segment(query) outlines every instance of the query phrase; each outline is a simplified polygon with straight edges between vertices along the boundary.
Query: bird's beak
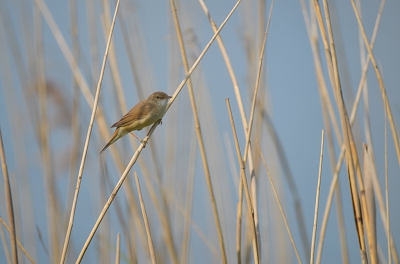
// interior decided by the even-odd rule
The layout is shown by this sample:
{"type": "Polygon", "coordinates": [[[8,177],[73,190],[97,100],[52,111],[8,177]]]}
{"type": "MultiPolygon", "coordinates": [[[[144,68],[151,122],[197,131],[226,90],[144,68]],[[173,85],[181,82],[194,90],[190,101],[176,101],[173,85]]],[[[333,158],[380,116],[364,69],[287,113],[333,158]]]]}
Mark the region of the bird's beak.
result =
{"type": "Polygon", "coordinates": [[[167,99],[169,99],[174,98],[172,96],[168,96],[167,99]]]}

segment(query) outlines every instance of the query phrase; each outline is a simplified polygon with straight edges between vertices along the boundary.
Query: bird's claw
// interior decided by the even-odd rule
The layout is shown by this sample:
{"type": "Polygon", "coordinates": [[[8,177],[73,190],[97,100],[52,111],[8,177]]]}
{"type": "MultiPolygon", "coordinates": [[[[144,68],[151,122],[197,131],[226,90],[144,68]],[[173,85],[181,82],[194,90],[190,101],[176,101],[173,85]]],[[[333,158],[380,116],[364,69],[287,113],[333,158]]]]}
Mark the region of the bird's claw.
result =
{"type": "Polygon", "coordinates": [[[148,142],[145,140],[141,140],[139,141],[143,144],[143,148],[145,148],[148,142]]]}

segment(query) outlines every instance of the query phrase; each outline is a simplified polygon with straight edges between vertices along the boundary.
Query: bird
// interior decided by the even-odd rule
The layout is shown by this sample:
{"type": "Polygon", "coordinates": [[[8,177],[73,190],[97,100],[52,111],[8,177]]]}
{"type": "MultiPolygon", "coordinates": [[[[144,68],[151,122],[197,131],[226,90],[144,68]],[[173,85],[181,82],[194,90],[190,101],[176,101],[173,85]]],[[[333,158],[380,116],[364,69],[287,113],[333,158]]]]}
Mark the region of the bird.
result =
{"type": "Polygon", "coordinates": [[[130,133],[138,139],[143,143],[143,141],[133,133],[133,131],[140,130],[146,127],[151,125],[157,121],[162,119],[167,110],[168,100],[173,97],[163,92],[158,91],[153,93],[147,98],[141,101],[137,104],[126,114],[118,121],[111,126],[111,128],[116,127],[115,132],[110,140],[101,151],[100,154],[104,152],[108,147],[122,137],[129,133],[130,133]]]}

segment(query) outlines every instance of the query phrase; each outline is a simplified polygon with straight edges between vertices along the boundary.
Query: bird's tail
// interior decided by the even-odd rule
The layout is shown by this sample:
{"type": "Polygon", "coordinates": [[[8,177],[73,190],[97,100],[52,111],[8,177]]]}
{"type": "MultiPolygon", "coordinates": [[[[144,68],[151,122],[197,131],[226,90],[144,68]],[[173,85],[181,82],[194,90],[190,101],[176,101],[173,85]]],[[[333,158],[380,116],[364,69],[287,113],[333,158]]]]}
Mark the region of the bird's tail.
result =
{"type": "Polygon", "coordinates": [[[108,143],[106,145],[101,151],[100,154],[104,152],[107,148],[121,137],[119,134],[119,129],[121,128],[117,128],[114,133],[112,137],[108,143]]]}

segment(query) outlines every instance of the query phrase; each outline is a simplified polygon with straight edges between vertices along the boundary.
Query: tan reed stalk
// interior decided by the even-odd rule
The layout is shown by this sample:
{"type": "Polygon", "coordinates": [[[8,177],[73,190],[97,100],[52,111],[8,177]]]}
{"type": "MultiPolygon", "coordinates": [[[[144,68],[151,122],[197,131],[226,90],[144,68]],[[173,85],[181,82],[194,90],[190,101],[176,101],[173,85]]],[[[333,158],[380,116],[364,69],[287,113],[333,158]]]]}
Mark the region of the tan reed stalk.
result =
{"type": "MultiPolygon", "coordinates": [[[[317,263],[319,263],[322,256],[322,250],[327,222],[329,214],[330,206],[333,193],[329,192],[328,198],[321,227],[320,236],[317,254],[317,263]]],[[[357,109],[361,93],[363,90],[370,58],[369,59],[369,55],[366,62],[363,67],[362,76],[361,76],[359,85],[357,90],[357,94],[352,109],[350,117],[350,124],[352,125],[354,122],[357,109]]],[[[341,152],[339,156],[341,157],[336,164],[336,169],[333,175],[331,186],[331,191],[333,191],[332,187],[336,186],[338,173],[343,159],[344,153],[344,143],[341,143],[342,147],[341,152]]],[[[377,31],[379,27],[381,15],[383,10],[384,4],[385,1],[382,1],[380,7],[375,24],[373,34],[371,40],[371,46],[373,47],[374,43],[376,39],[377,31]]],[[[333,115],[330,115],[334,125],[336,123],[336,119],[332,119],[333,115]]],[[[338,139],[338,142],[342,142],[340,136],[336,135],[338,139]]],[[[364,104],[365,106],[368,102],[364,100],[364,104]]],[[[325,100],[325,102],[330,102],[330,100],[325,100]]],[[[368,138],[368,132],[367,134],[367,140],[368,138]]]]}
{"type": "Polygon", "coordinates": [[[100,64],[98,57],[98,51],[97,34],[96,25],[97,27],[97,22],[95,18],[95,13],[94,11],[96,10],[94,0],[87,0],[86,3],[87,16],[88,34],[89,45],[90,55],[91,75],[93,83],[95,83],[99,74],[100,64]]]}
{"type": "MultiPolygon", "coordinates": [[[[120,75],[120,71],[118,67],[117,59],[116,54],[114,47],[113,41],[111,39],[109,54],[108,58],[109,62],[109,65],[111,72],[112,79],[114,84],[116,93],[118,98],[118,102],[120,103],[122,114],[126,113],[128,110],[127,108],[124,94],[120,75]]],[[[104,13],[102,18],[103,32],[104,38],[107,42],[107,33],[110,31],[109,26],[111,22],[110,20],[111,16],[110,11],[109,1],[103,0],[103,7],[104,13]]]]}
{"type": "Polygon", "coordinates": [[[314,218],[312,236],[311,251],[310,260],[310,264],[314,264],[314,255],[315,243],[317,227],[318,219],[319,199],[320,190],[320,186],[322,170],[323,153],[324,147],[324,130],[322,130],[321,141],[320,159],[319,164],[318,178],[316,194],[316,200],[315,205],[314,218]]]}
{"type": "MultiPolygon", "coordinates": [[[[248,127],[243,104],[237,80],[230,61],[229,57],[227,53],[221,37],[219,34],[217,37],[217,42],[220,49],[233,85],[234,90],[236,99],[241,117],[242,123],[244,131],[247,136],[248,127]]],[[[241,264],[241,228],[242,202],[237,203],[237,213],[238,211],[236,222],[236,247],[238,263],[241,264]]],[[[217,31],[217,27],[210,14],[203,0],[199,0],[200,5],[202,6],[203,10],[208,18],[214,33],[217,31]]],[[[243,191],[241,185],[241,181],[239,181],[239,189],[238,193],[239,197],[239,201],[242,201],[243,191]]],[[[250,151],[249,158],[249,166],[251,172],[253,166],[252,155],[250,151]]]]}
{"type": "MultiPolygon", "coordinates": [[[[385,203],[383,199],[380,183],[378,179],[377,172],[375,164],[375,160],[371,133],[369,117],[369,106],[368,91],[367,87],[363,90],[364,98],[364,108],[365,123],[364,121],[365,127],[365,131],[368,147],[368,153],[369,163],[372,169],[372,175],[373,185],[379,207],[380,213],[381,218],[383,223],[387,223],[386,213],[387,215],[385,203]]],[[[384,226],[385,233],[387,237],[390,242],[389,243],[391,254],[395,263],[399,263],[398,255],[397,252],[396,247],[392,238],[392,235],[386,225],[382,225],[384,226]]],[[[383,4],[381,3],[380,13],[381,13],[383,4]]]]}
{"type": "MultiPolygon", "coordinates": [[[[361,219],[356,216],[357,222],[362,220],[365,224],[368,240],[371,241],[372,237],[372,233],[371,222],[369,217],[365,194],[365,189],[360,167],[358,155],[356,150],[353,136],[343,99],[341,86],[339,76],[337,60],[335,46],[330,18],[330,15],[327,1],[323,1],[325,15],[329,36],[330,51],[332,56],[332,60],[335,80],[334,92],[338,106],[346,147],[346,153],[348,164],[349,177],[352,182],[351,186],[355,195],[357,193],[356,186],[356,179],[354,173],[356,174],[360,191],[361,209],[362,215],[360,215],[361,219]]],[[[366,254],[365,246],[361,248],[362,253],[361,257],[363,261],[366,254]]],[[[378,263],[375,255],[370,255],[372,264],[378,263]]],[[[360,224],[359,232],[363,232],[360,224]]],[[[355,200],[356,195],[352,197],[355,200]]]]}
{"type": "MultiPolygon", "coordinates": [[[[163,192],[161,193],[162,197],[161,201],[162,205],[161,205],[157,198],[157,192],[154,187],[150,180],[150,174],[145,167],[141,167],[145,176],[143,177],[153,203],[155,206],[156,212],[160,220],[162,228],[161,230],[168,251],[174,263],[178,263],[177,251],[175,247],[175,244],[173,240],[172,227],[170,223],[168,214],[165,195],[163,195],[163,192]]],[[[158,187],[162,188],[160,183],[158,182],[158,187]]]]}
{"type": "Polygon", "coordinates": [[[120,262],[120,233],[117,234],[116,250],[115,264],[119,264],[120,262]]]}
{"type": "Polygon", "coordinates": [[[154,131],[160,121],[156,121],[153,125],[147,135],[143,140],[143,141],[132,157],[130,161],[117,184],[113,190],[107,202],[104,206],[101,212],[84,245],[80,253],[76,262],[76,263],[80,263],[93,237],[106,213],[114,199],[121,186],[128,174],[130,170],[135,163],[140,154],[151,135],[154,131]]]}
{"type": "Polygon", "coordinates": [[[193,200],[194,181],[195,177],[196,163],[196,157],[197,149],[196,140],[194,137],[194,130],[192,130],[191,135],[191,139],[189,159],[188,163],[192,165],[189,167],[187,184],[186,191],[186,205],[183,214],[185,218],[184,225],[183,237],[182,241],[180,263],[189,263],[189,250],[190,228],[192,210],[193,200]]]}
{"type": "MultiPolygon", "coordinates": [[[[143,140],[139,147],[134,154],[131,160],[127,166],[124,172],[121,176],[109,199],[103,208],[91,232],[84,245],[78,258],[76,263],[80,263],[87,248],[94,235],[104,216],[112,202],[119,189],[127,176],[129,171],[135,163],[145,145],[160,122],[158,121],[153,124],[147,135],[143,140]]],[[[182,89],[186,82],[205,54],[217,36],[238,6],[242,0],[238,0],[232,9],[223,22],[218,30],[213,36],[201,53],[176,90],[173,96],[168,105],[168,109],[174,101],[176,97],[182,89]]]]}
{"type": "Polygon", "coordinates": [[[173,95],[173,98],[171,98],[168,105],[168,110],[185,84],[194,70],[197,66],[209,48],[229,19],[238,6],[241,2],[241,0],[238,0],[229,13],[218,29],[214,34],[213,36],[207,44],[194,63],[191,68],[186,74],[186,75],[178,87],[173,95]]]}
{"type": "Polygon", "coordinates": [[[50,138],[51,133],[50,128],[48,114],[48,84],[46,80],[46,74],[44,58],[44,47],[42,18],[39,12],[35,12],[34,21],[35,43],[36,67],[36,84],[39,102],[39,118],[38,122],[40,149],[44,178],[47,215],[49,230],[49,247],[51,251],[51,257],[50,261],[54,262],[58,260],[60,256],[60,238],[59,234],[60,222],[60,208],[61,208],[56,190],[55,177],[54,178],[55,172],[53,165],[54,161],[51,151],[50,138]]]}
{"type": "MultiPolygon", "coordinates": [[[[262,69],[263,71],[263,62],[266,43],[270,23],[272,15],[274,0],[272,0],[267,24],[266,26],[260,54],[257,74],[254,92],[253,94],[252,105],[249,120],[249,125],[248,130],[246,134],[246,141],[245,150],[243,158],[243,164],[246,168],[246,162],[249,150],[251,136],[253,125],[256,101],[260,84],[262,69]]],[[[257,246],[257,251],[259,256],[260,251],[259,236],[258,216],[257,199],[257,193],[255,173],[253,171],[253,163],[250,167],[251,177],[251,193],[252,195],[250,200],[252,203],[253,213],[254,213],[253,217],[255,228],[256,233],[254,239],[257,246]]],[[[243,188],[242,181],[240,181],[239,186],[240,189],[243,188]]],[[[241,226],[237,227],[237,232],[241,232],[241,226]]],[[[238,203],[242,203],[242,199],[240,199],[238,203]]],[[[257,260],[260,261],[260,255],[257,260]]]]}
{"type": "MultiPolygon", "coordinates": [[[[20,201],[24,201],[23,203],[19,203],[21,207],[22,217],[21,221],[22,227],[17,225],[16,230],[19,230],[21,234],[24,234],[24,242],[28,247],[32,255],[31,259],[37,259],[36,254],[36,245],[34,236],[35,228],[35,223],[30,220],[34,218],[31,186],[29,182],[28,163],[27,153],[24,142],[24,135],[25,129],[19,129],[19,120],[22,120],[21,108],[16,99],[17,97],[15,89],[3,89],[5,98],[8,98],[5,101],[8,117],[10,121],[10,128],[13,133],[13,137],[12,137],[14,148],[14,159],[19,161],[16,174],[18,178],[20,192],[21,196],[20,201]],[[23,178],[19,178],[21,175],[23,178]]],[[[3,65],[0,78],[3,87],[14,87],[11,79],[13,75],[11,71],[12,67],[11,62],[7,55],[2,60],[3,65]]],[[[0,21],[0,38],[6,39],[6,37],[1,20],[0,21]]],[[[6,43],[0,41],[0,50],[7,50],[5,46],[6,43]]],[[[8,248],[3,250],[8,254],[9,254],[8,248]]],[[[16,236],[20,236],[17,232],[16,236]]]]}
{"type": "MultiPolygon", "coordinates": [[[[329,31],[330,41],[328,45],[327,34],[323,22],[320,8],[318,2],[314,0],[314,7],[323,42],[325,49],[325,53],[328,67],[336,102],[338,106],[342,128],[342,133],[345,140],[345,145],[348,167],[349,180],[355,217],[357,232],[359,239],[361,257],[363,260],[366,253],[365,248],[364,232],[360,207],[356,182],[354,174],[354,162],[351,150],[351,145],[350,141],[352,141],[349,137],[353,136],[348,128],[348,121],[340,86],[336,58],[336,54],[334,49],[334,45],[332,31],[330,24],[329,10],[325,9],[326,22],[329,31]]],[[[324,7],[326,7],[326,2],[324,2],[324,7]]]]}
{"type": "MultiPolygon", "coordinates": [[[[386,215],[385,203],[383,200],[383,198],[379,180],[377,174],[375,166],[373,162],[374,161],[374,157],[372,155],[372,151],[368,151],[369,156],[369,162],[373,169],[373,183],[374,189],[378,203],[379,206],[381,219],[384,224],[387,220],[386,215]]],[[[400,263],[399,260],[395,242],[392,235],[388,230],[386,225],[383,225],[385,232],[386,236],[389,237],[390,241],[391,253],[393,260],[394,263],[400,263]]]]}
{"type": "MultiPolygon", "coordinates": [[[[81,132],[79,119],[80,103],[80,94],[78,84],[75,79],[73,82],[73,103],[71,121],[71,147],[70,158],[68,183],[67,202],[66,210],[65,215],[69,214],[68,210],[71,208],[73,199],[72,195],[74,186],[74,177],[78,164],[79,151],[81,143],[81,132]]],[[[76,59],[80,57],[79,30],[77,11],[76,0],[70,0],[69,3],[70,10],[71,32],[72,47],[73,55],[76,59]]],[[[62,218],[67,220],[67,216],[62,218]]]]}
{"type": "MultiPolygon", "coordinates": [[[[100,94],[102,81],[104,74],[106,62],[111,40],[117,14],[119,7],[120,0],[118,0],[116,6],[111,28],[110,29],[109,35],[103,61],[99,79],[97,87],[90,121],[84,148],[77,181],[76,189],[72,206],[71,210],[70,219],[65,239],[61,258],[60,263],[63,264],[65,260],[69,241],[72,229],[78,196],[84,168],[87,153],[91,134],[96,112],[99,98],[100,94]]],[[[39,0],[37,1],[43,1],[39,0]]]]}
{"type": "Polygon", "coordinates": [[[16,231],[15,227],[14,212],[12,197],[11,188],[9,178],[7,165],[4,148],[3,144],[3,140],[1,131],[1,127],[0,129],[0,158],[2,165],[2,169],[4,181],[4,191],[7,210],[8,218],[10,225],[9,231],[10,237],[11,250],[12,260],[14,264],[18,264],[17,244],[16,231]]]}
{"type": "MultiPolygon", "coordinates": [[[[240,149],[236,132],[234,121],[231,110],[229,100],[227,97],[226,103],[230,120],[233,135],[234,139],[235,145],[238,161],[240,167],[240,171],[241,185],[239,182],[239,186],[244,186],[243,187],[245,192],[245,197],[247,205],[248,215],[248,219],[249,219],[252,236],[252,241],[254,260],[255,263],[259,263],[258,251],[257,236],[255,227],[253,209],[251,200],[248,186],[245,173],[245,166],[240,149]]],[[[241,214],[239,210],[237,214],[241,214]]],[[[241,188],[239,187],[239,192],[241,188]]],[[[240,205],[240,199],[239,202],[240,205]]]]}
{"type": "Polygon", "coordinates": [[[368,216],[371,224],[371,228],[370,233],[372,234],[368,237],[369,247],[369,253],[372,259],[378,259],[377,247],[376,224],[376,214],[375,197],[373,188],[373,184],[372,167],[369,163],[368,152],[368,148],[366,144],[364,144],[363,158],[364,162],[363,167],[363,173],[365,185],[365,193],[368,209],[368,216]]]}
{"type": "MultiPolygon", "coordinates": [[[[224,240],[221,225],[220,219],[216,202],[212,183],[211,179],[211,175],[207,158],[201,127],[195,100],[192,83],[189,77],[188,82],[188,91],[194,119],[196,134],[200,150],[201,157],[206,180],[213,212],[214,219],[221,253],[221,258],[222,263],[227,263],[226,253],[224,240]]],[[[171,10],[174,22],[177,37],[181,53],[182,60],[185,72],[189,72],[189,66],[186,53],[186,49],[184,43],[181,30],[176,7],[174,0],[170,0],[171,10]]]]}
{"type": "Polygon", "coordinates": [[[35,0],[35,2],[41,12],[47,23],[59,46],[71,69],[72,73],[80,88],[85,99],[90,107],[92,107],[94,103],[94,100],[91,92],[84,78],[82,73],[79,68],[77,63],[70,50],[62,34],[49,10],[47,6],[43,0],[35,0]]]}
{"type": "MultiPolygon", "coordinates": [[[[384,132],[384,145],[385,151],[384,149],[385,155],[385,189],[386,209],[386,227],[388,231],[389,235],[390,233],[390,224],[389,203],[389,198],[388,177],[388,154],[387,133],[387,122],[386,111],[385,111],[384,132]]],[[[392,263],[391,252],[390,239],[390,235],[387,236],[388,257],[388,263],[390,264],[392,263]]]]}
{"type": "Polygon", "coordinates": [[[150,253],[151,260],[152,264],[156,264],[156,258],[153,245],[148,219],[145,206],[140,187],[140,183],[136,171],[134,171],[134,174],[137,187],[138,195],[141,207],[143,219],[146,230],[148,245],[150,253]]]}
{"type": "MultiPolygon", "coordinates": [[[[191,227],[199,237],[212,253],[213,254],[216,261],[220,260],[221,258],[219,252],[215,246],[213,244],[195,221],[191,218],[186,218],[186,216],[184,212],[183,213],[183,209],[178,206],[177,207],[177,208],[179,211],[186,219],[190,224],[191,227]]],[[[190,263],[188,262],[182,262],[185,263],[190,263]]]]}
{"type": "Polygon", "coordinates": [[[264,156],[258,143],[258,140],[257,142],[257,146],[259,150],[260,154],[261,157],[266,170],[266,172],[270,181],[276,200],[284,221],[285,226],[288,232],[288,234],[295,252],[295,253],[298,263],[302,263],[300,257],[295,243],[289,226],[284,212],[278,195],[277,191],[273,182],[273,180],[266,162],[264,156]]]}
{"type": "Polygon", "coordinates": [[[7,240],[5,236],[4,231],[1,227],[0,230],[0,234],[1,240],[3,244],[3,248],[6,260],[7,260],[7,263],[12,263],[10,252],[9,252],[7,240]]]}
{"type": "MultiPolygon", "coordinates": [[[[142,226],[139,226],[135,220],[138,216],[133,219],[133,224],[130,224],[129,219],[127,222],[124,216],[124,211],[122,208],[121,202],[116,198],[115,205],[115,209],[117,218],[124,234],[125,241],[125,245],[127,249],[129,257],[131,262],[136,263],[137,261],[136,257],[137,255],[136,247],[137,247],[135,239],[136,236],[134,227],[139,230],[142,230],[142,226]]],[[[100,180],[100,187],[101,185],[100,193],[101,199],[98,201],[102,204],[106,202],[106,192],[111,191],[111,186],[107,183],[107,189],[104,183],[105,182],[109,183],[107,179],[100,180]]],[[[111,232],[109,222],[105,229],[107,233],[105,237],[109,237],[109,233],[111,232]]],[[[133,218],[133,211],[129,205],[130,216],[133,218]]],[[[141,239],[141,233],[138,231],[137,236],[141,239]]],[[[103,258],[103,260],[109,260],[108,256],[103,258]]],[[[102,252],[99,253],[102,254],[102,252]]]]}
{"type": "Polygon", "coordinates": [[[384,83],[373,53],[367,37],[358,11],[355,4],[354,0],[350,0],[358,23],[359,24],[360,32],[362,36],[369,55],[377,78],[384,103],[386,111],[387,111],[387,115],[391,129],[393,140],[397,155],[399,166],[400,164],[400,146],[397,131],[394,122],[391,110],[384,83]]]}

